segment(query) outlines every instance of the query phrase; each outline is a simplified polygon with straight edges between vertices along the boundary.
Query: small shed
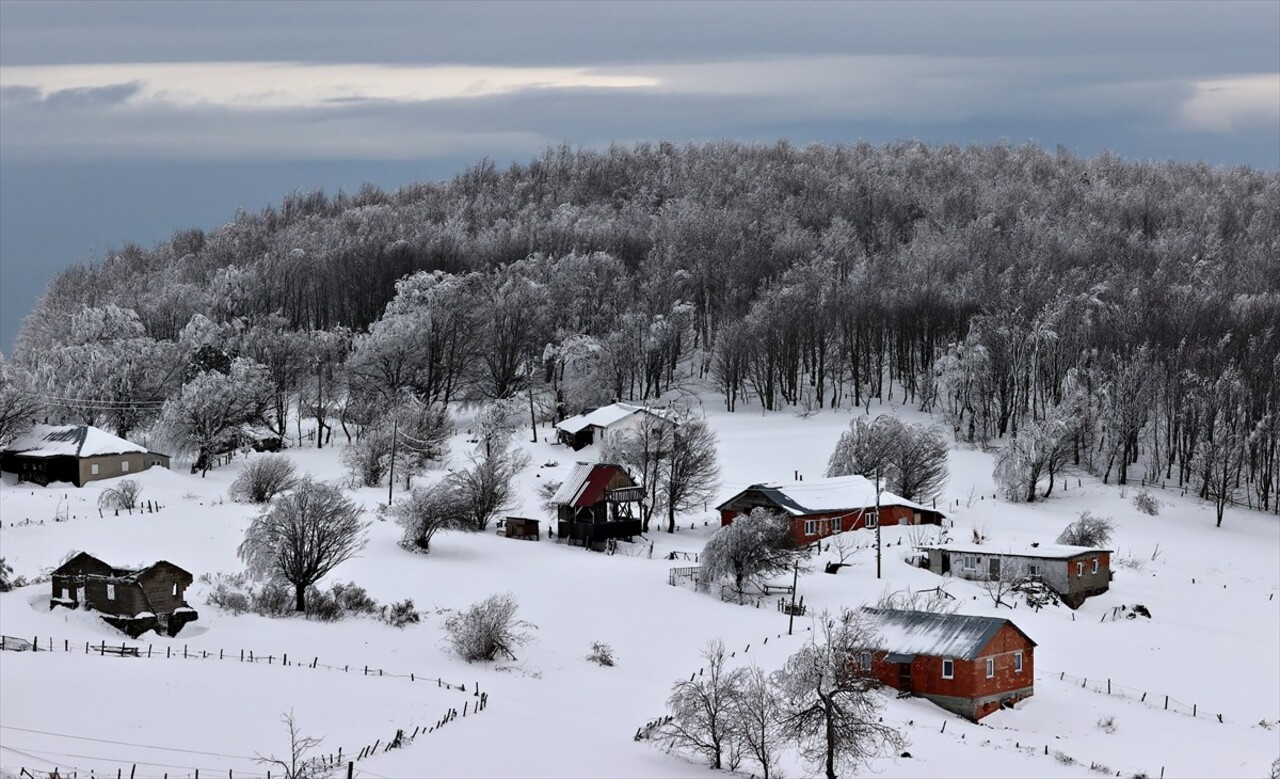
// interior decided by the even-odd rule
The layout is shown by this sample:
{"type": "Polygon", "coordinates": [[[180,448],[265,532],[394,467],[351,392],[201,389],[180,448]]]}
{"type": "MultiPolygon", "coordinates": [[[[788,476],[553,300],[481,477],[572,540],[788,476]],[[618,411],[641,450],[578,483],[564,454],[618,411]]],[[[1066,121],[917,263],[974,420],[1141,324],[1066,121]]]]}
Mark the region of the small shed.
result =
{"type": "Polygon", "coordinates": [[[1111,549],[1051,544],[1036,544],[1024,548],[1000,550],[987,546],[966,543],[922,545],[918,550],[928,554],[928,570],[939,575],[950,575],[970,580],[985,581],[1000,577],[1030,577],[1041,581],[1052,590],[1071,608],[1076,609],[1088,598],[1108,591],[1111,577],[1110,560],[1111,549]]]}
{"type": "Polygon", "coordinates": [[[624,467],[614,464],[594,463],[578,463],[551,499],[551,503],[555,508],[558,522],[557,535],[570,543],[598,547],[613,539],[629,540],[641,534],[641,520],[635,514],[633,507],[643,502],[644,489],[637,485],[624,467]]]}
{"type": "Polygon", "coordinates": [[[52,592],[49,606],[82,607],[101,612],[103,620],[135,638],[151,629],[170,636],[177,635],[184,625],[197,619],[197,613],[183,598],[186,589],[194,580],[190,573],[168,561],[159,561],[148,566],[134,569],[116,568],[88,553],[80,552],[58,567],[51,575],[52,592]]]}
{"type": "Polygon", "coordinates": [[[170,467],[169,455],[150,451],[145,447],[88,425],[36,425],[26,434],[18,438],[0,452],[0,468],[7,472],[17,473],[20,481],[31,482],[46,485],[53,482],[69,482],[79,487],[91,481],[129,475],[155,466],[170,467]]]}
{"type": "Polygon", "coordinates": [[[869,669],[882,683],[908,695],[926,698],[941,707],[975,722],[995,711],[1032,696],[1034,692],[1034,641],[1011,621],[1003,618],[903,610],[863,608],[874,620],[878,631],[877,646],[865,649],[854,661],[869,669]]]}
{"type": "Polygon", "coordinates": [[[505,537],[510,538],[531,539],[536,541],[540,539],[540,521],[535,519],[518,517],[506,517],[504,521],[505,537]]]}
{"type": "Polygon", "coordinates": [[[936,509],[913,502],[887,491],[880,490],[877,509],[876,483],[860,475],[850,475],[801,481],[754,484],[715,507],[720,512],[722,525],[728,525],[739,515],[748,514],[754,508],[768,508],[789,515],[793,541],[799,546],[809,544],[833,534],[882,525],[915,524],[940,524],[944,514],[936,509]]]}
{"type": "Polygon", "coordinates": [[[557,440],[576,451],[601,440],[605,434],[634,429],[645,417],[666,420],[662,412],[642,406],[633,405],[619,402],[567,418],[556,424],[557,440]]]}

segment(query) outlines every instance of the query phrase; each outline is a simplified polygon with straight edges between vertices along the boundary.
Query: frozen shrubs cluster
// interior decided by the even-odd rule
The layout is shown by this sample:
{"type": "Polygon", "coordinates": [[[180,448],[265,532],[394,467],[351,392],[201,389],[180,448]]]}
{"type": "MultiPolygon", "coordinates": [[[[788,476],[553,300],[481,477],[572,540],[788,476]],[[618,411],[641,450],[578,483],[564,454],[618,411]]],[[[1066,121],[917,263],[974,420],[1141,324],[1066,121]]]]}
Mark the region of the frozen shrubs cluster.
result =
{"type": "Polygon", "coordinates": [[[278,494],[292,488],[298,481],[295,467],[289,456],[278,454],[269,454],[250,461],[243,469],[230,488],[230,496],[234,501],[261,504],[267,503],[278,494]]]}
{"type": "Polygon", "coordinates": [[[1097,517],[1088,511],[1084,511],[1076,521],[1066,526],[1057,539],[1057,543],[1071,546],[1092,547],[1104,547],[1110,540],[1115,527],[1114,521],[1109,517],[1097,517]]]}
{"type": "Polygon", "coordinates": [[[590,654],[586,657],[590,662],[594,662],[605,667],[611,667],[615,665],[614,651],[610,645],[602,642],[593,642],[590,654]]]}
{"type": "Polygon", "coordinates": [[[1148,489],[1142,489],[1133,497],[1133,504],[1137,510],[1150,516],[1157,516],[1159,512],[1160,503],[1148,489]]]}
{"type": "MultiPolygon", "coordinates": [[[[306,593],[306,618],[324,622],[335,622],[351,616],[371,616],[395,627],[402,627],[420,622],[420,616],[411,599],[388,605],[382,606],[361,587],[353,583],[336,583],[326,590],[310,586],[306,593]]],[[[218,573],[201,577],[202,582],[212,585],[205,602],[236,614],[252,613],[267,617],[285,617],[294,614],[294,592],[290,586],[272,581],[262,583],[251,579],[243,573],[233,574],[218,573]]]]}
{"type": "Polygon", "coordinates": [[[446,618],[444,626],[450,645],[457,654],[469,662],[482,661],[492,661],[503,655],[512,660],[517,660],[514,649],[532,640],[531,630],[536,629],[536,625],[516,618],[518,604],[514,595],[510,593],[493,594],[482,601],[475,603],[465,610],[452,613],[446,618]]]}

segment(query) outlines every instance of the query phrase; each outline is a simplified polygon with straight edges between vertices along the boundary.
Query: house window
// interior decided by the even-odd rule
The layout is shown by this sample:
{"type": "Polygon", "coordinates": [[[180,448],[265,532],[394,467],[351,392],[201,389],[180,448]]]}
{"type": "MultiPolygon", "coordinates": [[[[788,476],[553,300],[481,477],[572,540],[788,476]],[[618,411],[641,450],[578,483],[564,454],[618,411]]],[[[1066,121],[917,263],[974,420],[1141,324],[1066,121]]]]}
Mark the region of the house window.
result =
{"type": "Polygon", "coordinates": [[[91,475],[99,475],[99,465],[95,463],[96,464],[91,464],[90,469],[91,475]]]}
{"type": "Polygon", "coordinates": [[[1036,576],[1040,575],[1040,567],[1038,564],[1030,563],[1027,567],[1027,573],[1031,576],[1036,576]]]}
{"type": "Polygon", "coordinates": [[[1094,558],[1092,562],[1092,573],[1097,574],[1099,571],[1099,558],[1094,558]]]}
{"type": "Polygon", "coordinates": [[[871,652],[862,650],[860,660],[862,669],[869,670],[872,666],[871,652]]]}
{"type": "Polygon", "coordinates": [[[178,586],[175,582],[172,586],[172,596],[176,598],[178,595],[178,586]]]}
{"type": "Polygon", "coordinates": [[[121,472],[129,472],[129,464],[128,460],[121,460],[121,472]]]}
{"type": "Polygon", "coordinates": [[[115,585],[108,583],[106,586],[106,596],[108,600],[115,600],[116,596],[115,589],[115,585]]]}
{"type": "Polygon", "coordinates": [[[1077,562],[1077,576],[1084,576],[1084,564],[1081,560],[1081,562],[1077,562]]]}
{"type": "Polygon", "coordinates": [[[817,520],[806,520],[804,524],[804,535],[809,536],[815,535],[817,531],[817,520]]]}
{"type": "Polygon", "coordinates": [[[1019,673],[1023,671],[1023,652],[1019,651],[1014,653],[1014,668],[1015,672],[1019,673]]]}
{"type": "Polygon", "coordinates": [[[870,528],[878,527],[879,521],[878,513],[873,511],[866,515],[865,523],[865,527],[870,528]]]}
{"type": "Polygon", "coordinates": [[[986,658],[986,678],[994,678],[995,674],[995,658],[986,658]]]}
{"type": "Polygon", "coordinates": [[[976,560],[975,555],[964,555],[963,560],[963,568],[967,570],[976,570],[976,560]]]}
{"type": "Polygon", "coordinates": [[[942,679],[954,679],[954,660],[947,658],[942,660],[942,679]]]}

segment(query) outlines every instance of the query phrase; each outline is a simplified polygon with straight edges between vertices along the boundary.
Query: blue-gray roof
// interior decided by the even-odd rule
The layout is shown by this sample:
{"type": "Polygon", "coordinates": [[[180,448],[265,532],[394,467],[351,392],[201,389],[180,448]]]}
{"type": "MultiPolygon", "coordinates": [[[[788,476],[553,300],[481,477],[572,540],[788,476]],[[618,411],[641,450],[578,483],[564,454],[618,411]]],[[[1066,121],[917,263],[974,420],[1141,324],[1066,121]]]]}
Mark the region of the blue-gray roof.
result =
{"type": "MultiPolygon", "coordinates": [[[[994,617],[873,608],[868,607],[863,610],[874,616],[880,639],[879,648],[887,652],[908,655],[918,654],[974,660],[1004,625],[1009,624],[1025,636],[1009,619],[994,617]]],[[[1028,641],[1033,647],[1036,643],[1027,637],[1028,641]]]]}

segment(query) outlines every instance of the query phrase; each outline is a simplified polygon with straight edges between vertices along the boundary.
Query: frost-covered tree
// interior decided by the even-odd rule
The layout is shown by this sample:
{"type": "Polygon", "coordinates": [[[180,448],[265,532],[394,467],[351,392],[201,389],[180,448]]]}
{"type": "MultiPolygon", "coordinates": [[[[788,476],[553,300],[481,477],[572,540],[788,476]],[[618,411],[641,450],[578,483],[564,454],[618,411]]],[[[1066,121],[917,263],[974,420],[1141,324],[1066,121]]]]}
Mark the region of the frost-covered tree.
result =
{"type": "Polygon", "coordinates": [[[262,419],[271,397],[271,384],[264,367],[244,358],[237,358],[231,363],[229,372],[204,371],[183,386],[179,394],[164,403],[157,425],[157,432],[175,453],[196,455],[193,471],[200,470],[203,476],[210,469],[213,456],[232,447],[243,428],[262,419]]]}
{"type": "Polygon", "coordinates": [[[905,423],[894,415],[881,415],[871,419],[865,416],[855,417],[838,441],[829,459],[826,475],[830,477],[857,474],[873,479],[878,475],[885,480],[887,489],[909,500],[923,502],[938,496],[948,480],[948,444],[942,432],[924,425],[905,423]]]}
{"type": "Polygon", "coordinates": [[[464,521],[464,509],[461,497],[446,480],[440,484],[427,487],[417,486],[406,496],[393,504],[390,513],[403,529],[404,533],[401,545],[408,549],[419,550],[425,553],[430,552],[430,543],[435,534],[442,530],[462,528],[464,521]]]}
{"type": "Polygon", "coordinates": [[[262,504],[269,502],[277,495],[293,487],[297,481],[296,469],[292,461],[288,456],[280,454],[266,454],[251,460],[246,464],[229,489],[229,493],[234,501],[262,504]]]}
{"type": "Polygon", "coordinates": [[[664,468],[669,458],[674,441],[674,423],[663,416],[645,413],[633,428],[607,434],[599,444],[601,461],[625,466],[644,491],[646,498],[639,508],[643,533],[648,533],[654,509],[660,504],[659,488],[664,468]]]}
{"type": "Polygon", "coordinates": [[[310,344],[307,335],[290,329],[287,320],[277,314],[273,314],[252,325],[245,333],[241,341],[241,353],[264,367],[272,387],[272,413],[269,418],[269,425],[274,432],[284,438],[291,402],[303,378],[308,375],[311,365],[310,344]]]}
{"type": "Polygon", "coordinates": [[[1240,488],[1240,476],[1252,438],[1248,423],[1247,398],[1240,372],[1235,366],[1230,366],[1204,394],[1203,411],[1203,431],[1195,451],[1193,466],[1200,477],[1200,497],[1211,501],[1215,509],[1217,527],[1221,526],[1226,506],[1235,500],[1240,488]]]}
{"type": "Polygon", "coordinates": [[[477,532],[484,532],[496,517],[513,506],[517,497],[515,478],[528,465],[529,457],[524,451],[503,448],[488,455],[480,454],[470,459],[470,467],[457,469],[446,477],[443,484],[453,494],[461,519],[461,526],[465,529],[477,532]]]}
{"type": "Polygon", "coordinates": [[[23,369],[4,359],[0,353],[0,446],[8,443],[31,427],[43,407],[39,397],[31,386],[29,378],[23,369]]]}
{"type": "Polygon", "coordinates": [[[755,508],[750,514],[737,517],[729,524],[718,529],[706,543],[700,556],[701,576],[705,583],[728,581],[728,587],[740,603],[745,600],[748,586],[758,586],[771,577],[789,572],[806,557],[805,551],[797,548],[791,539],[789,522],[782,513],[763,508],[755,508]]]}
{"type": "Polygon", "coordinates": [[[714,496],[719,484],[719,469],[716,436],[705,420],[684,413],[671,415],[673,424],[670,431],[671,446],[659,469],[657,491],[658,501],[667,514],[667,532],[675,533],[676,514],[696,509],[714,496]]]}
{"type": "Polygon", "coordinates": [[[450,614],[444,621],[444,628],[450,645],[457,654],[469,662],[496,660],[500,654],[516,661],[515,648],[533,640],[532,632],[538,626],[517,617],[518,601],[512,593],[499,593],[473,604],[467,610],[450,614]]]}
{"type": "Polygon", "coordinates": [[[1056,416],[1038,421],[1025,421],[1017,434],[996,454],[993,478],[1008,500],[1015,502],[1034,502],[1037,498],[1038,485],[1045,476],[1049,476],[1049,484],[1043,496],[1048,497],[1053,488],[1053,477],[1066,461],[1072,450],[1072,429],[1067,421],[1056,416]]]}
{"type": "Polygon", "coordinates": [[[779,727],[782,713],[781,702],[776,685],[762,669],[753,664],[742,672],[739,691],[732,703],[731,732],[745,754],[760,767],[764,779],[769,779],[776,764],[778,750],[783,746],[779,727]]]}
{"type": "Polygon", "coordinates": [[[521,401],[517,398],[509,398],[490,401],[481,406],[475,417],[474,432],[479,441],[479,447],[486,456],[492,456],[493,452],[506,449],[512,437],[521,424],[521,401]]]}
{"type": "Polygon", "coordinates": [[[859,660],[861,651],[875,651],[878,645],[874,624],[865,612],[846,610],[835,617],[824,611],[817,617],[812,632],[803,647],[789,658],[775,677],[782,703],[781,729],[785,739],[797,747],[801,755],[829,779],[836,779],[843,770],[854,772],[888,749],[899,747],[904,742],[899,732],[883,722],[880,713],[884,705],[879,683],[872,670],[863,666],[859,660]]]}
{"type": "Polygon", "coordinates": [[[1104,547],[1109,543],[1116,526],[1114,520],[1109,517],[1098,517],[1086,510],[1079,515],[1078,519],[1066,526],[1056,539],[1057,543],[1066,545],[1090,547],[1104,547]]]}
{"type": "Polygon", "coordinates": [[[286,582],[295,589],[295,611],[306,612],[306,591],[340,564],[354,557],[365,545],[365,530],[359,519],[361,510],[337,488],[314,480],[310,476],[302,478],[292,490],[275,498],[272,503],[250,522],[237,552],[251,574],[261,578],[286,582]]]}
{"type": "Polygon", "coordinates": [[[670,720],[660,727],[658,739],[668,747],[691,752],[704,758],[711,767],[718,770],[724,767],[724,757],[733,738],[735,723],[735,709],[741,695],[744,674],[741,669],[728,669],[727,664],[728,658],[723,642],[718,639],[709,642],[702,652],[705,664],[699,673],[687,680],[682,679],[674,685],[667,702],[670,720]]]}

